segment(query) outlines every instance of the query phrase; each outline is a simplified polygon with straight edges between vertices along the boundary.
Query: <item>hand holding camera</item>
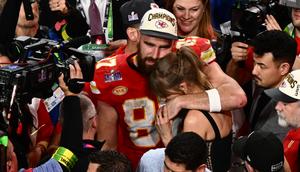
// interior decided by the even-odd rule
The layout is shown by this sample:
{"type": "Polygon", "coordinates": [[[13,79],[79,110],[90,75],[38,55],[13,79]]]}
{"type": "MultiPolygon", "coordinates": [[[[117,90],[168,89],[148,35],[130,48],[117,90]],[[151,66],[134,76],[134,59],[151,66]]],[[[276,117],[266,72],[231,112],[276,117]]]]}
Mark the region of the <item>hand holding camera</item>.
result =
{"type": "Polygon", "coordinates": [[[78,82],[69,82],[67,85],[64,80],[64,75],[62,74],[60,75],[59,80],[59,85],[63,91],[65,95],[66,96],[70,96],[78,94],[81,90],[82,89],[76,90],[78,91],[74,91],[73,92],[74,88],[70,90],[69,87],[69,86],[73,87],[78,87],[83,88],[84,84],[84,82],[82,82],[78,81],[83,79],[83,75],[82,74],[81,69],[77,61],[74,61],[74,65],[70,64],[69,66],[70,70],[70,77],[69,81],[74,80],[78,82]],[[76,85],[74,86],[74,84],[78,84],[76,85]]]}
{"type": "Polygon", "coordinates": [[[235,62],[245,61],[247,58],[247,54],[248,44],[240,42],[234,42],[232,45],[231,49],[232,59],[235,62]]]}

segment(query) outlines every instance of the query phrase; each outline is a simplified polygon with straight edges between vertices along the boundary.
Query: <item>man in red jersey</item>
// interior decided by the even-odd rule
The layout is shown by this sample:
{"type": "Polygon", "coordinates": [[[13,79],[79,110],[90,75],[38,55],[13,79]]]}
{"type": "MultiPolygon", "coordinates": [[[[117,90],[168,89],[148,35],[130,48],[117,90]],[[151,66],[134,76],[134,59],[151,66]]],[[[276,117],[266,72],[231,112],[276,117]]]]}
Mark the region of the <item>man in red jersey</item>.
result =
{"type": "Polygon", "coordinates": [[[181,108],[192,108],[203,109],[212,111],[227,110],[244,106],[246,102],[244,93],[236,82],[225,74],[220,68],[214,60],[215,56],[208,39],[192,37],[179,41],[175,46],[175,41],[177,38],[177,24],[175,16],[165,9],[154,8],[146,12],[141,22],[140,30],[141,34],[139,42],[137,54],[127,55],[120,55],[100,60],[96,65],[94,81],[87,84],[85,89],[93,100],[96,105],[99,116],[98,131],[97,135],[98,139],[106,141],[102,149],[117,149],[128,157],[132,162],[135,169],[142,154],[149,149],[162,146],[159,135],[156,130],[154,125],[155,115],[159,106],[158,98],[152,94],[148,86],[148,75],[155,66],[157,60],[171,52],[174,47],[185,46],[191,46],[199,55],[203,62],[203,71],[208,77],[211,82],[217,89],[211,90],[215,93],[204,93],[182,96],[168,102],[165,109],[169,116],[174,117],[181,108]]]}
{"type": "Polygon", "coordinates": [[[132,1],[129,1],[125,3],[120,7],[120,11],[123,25],[123,29],[126,31],[127,39],[127,44],[123,45],[120,46],[112,55],[112,56],[120,54],[128,54],[128,55],[136,52],[138,47],[138,43],[140,38],[139,26],[142,18],[145,13],[152,8],[158,8],[158,5],[152,0],[136,0],[132,1]]]}

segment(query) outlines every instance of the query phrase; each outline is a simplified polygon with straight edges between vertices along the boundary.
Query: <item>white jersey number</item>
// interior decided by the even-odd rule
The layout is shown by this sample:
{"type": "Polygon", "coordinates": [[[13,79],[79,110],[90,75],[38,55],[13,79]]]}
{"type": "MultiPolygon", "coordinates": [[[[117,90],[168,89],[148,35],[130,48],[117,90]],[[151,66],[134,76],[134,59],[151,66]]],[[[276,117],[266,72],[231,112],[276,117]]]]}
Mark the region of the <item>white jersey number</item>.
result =
{"type": "Polygon", "coordinates": [[[128,130],[130,134],[131,141],[137,146],[142,147],[155,147],[160,140],[160,137],[155,127],[154,123],[156,110],[155,109],[155,102],[152,100],[146,97],[143,98],[133,99],[129,99],[124,102],[123,107],[125,114],[125,122],[126,122],[128,126],[128,130]]]}

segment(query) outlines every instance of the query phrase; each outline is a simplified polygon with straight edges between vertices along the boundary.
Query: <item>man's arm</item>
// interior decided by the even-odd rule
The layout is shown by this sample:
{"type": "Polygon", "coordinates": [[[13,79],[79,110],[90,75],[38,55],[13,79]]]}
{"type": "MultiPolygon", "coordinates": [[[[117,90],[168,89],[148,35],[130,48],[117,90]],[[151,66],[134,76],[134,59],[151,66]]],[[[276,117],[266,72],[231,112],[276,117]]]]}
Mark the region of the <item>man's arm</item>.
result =
{"type": "MultiPolygon", "coordinates": [[[[235,79],[239,84],[243,85],[245,81],[245,75],[246,77],[246,78],[250,78],[251,74],[251,71],[244,67],[246,65],[239,65],[245,63],[248,57],[248,49],[249,45],[245,43],[241,42],[233,42],[231,46],[231,58],[226,67],[226,74],[235,79]],[[246,74],[242,75],[241,75],[241,71],[246,74]]],[[[248,58],[253,58],[251,57],[250,57],[248,58]]]]}
{"type": "Polygon", "coordinates": [[[118,116],[116,110],[111,106],[106,103],[99,101],[97,101],[97,114],[98,112],[97,121],[97,139],[100,141],[106,140],[101,150],[116,150],[117,148],[117,130],[118,130],[117,126],[118,116]]]}
{"type": "MultiPolygon", "coordinates": [[[[247,103],[247,99],[245,93],[236,81],[224,73],[216,62],[213,62],[208,65],[204,65],[201,70],[207,75],[208,79],[212,84],[218,91],[220,96],[221,106],[221,110],[231,110],[243,107],[247,103]]],[[[167,102],[166,107],[167,112],[164,112],[169,114],[170,118],[174,118],[180,109],[184,108],[191,109],[198,109],[210,111],[209,99],[207,93],[203,91],[203,93],[179,96],[167,102]]]]}
{"type": "MultiPolygon", "coordinates": [[[[218,91],[220,96],[221,102],[221,106],[222,110],[231,110],[239,108],[241,108],[246,105],[247,101],[246,95],[245,94],[243,90],[240,86],[235,80],[224,73],[220,67],[216,62],[212,62],[212,63],[208,65],[204,65],[201,70],[207,75],[208,79],[212,84],[218,91]]],[[[203,109],[206,110],[210,110],[208,109],[203,109]]]]}

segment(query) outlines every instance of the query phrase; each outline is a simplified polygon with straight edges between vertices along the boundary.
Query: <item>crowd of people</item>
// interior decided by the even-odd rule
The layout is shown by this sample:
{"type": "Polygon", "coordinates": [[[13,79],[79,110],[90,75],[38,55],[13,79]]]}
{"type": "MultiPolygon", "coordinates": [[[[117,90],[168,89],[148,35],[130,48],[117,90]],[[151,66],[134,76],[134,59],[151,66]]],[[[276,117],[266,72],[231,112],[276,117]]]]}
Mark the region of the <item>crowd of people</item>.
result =
{"type": "MultiPolygon", "coordinates": [[[[113,52],[97,60],[90,82],[84,82],[85,70],[77,60],[67,65],[68,72],[62,72],[52,86],[53,96],[35,97],[29,101],[14,97],[14,92],[9,106],[0,104],[2,112],[0,120],[0,171],[9,172],[21,171],[128,172],[178,171],[221,172],[232,171],[238,162],[241,167],[238,171],[289,172],[296,172],[300,170],[300,117],[298,117],[300,97],[300,71],[298,61],[300,49],[300,8],[284,6],[291,17],[291,23],[283,29],[279,20],[269,13],[265,18],[265,29],[249,41],[245,42],[232,39],[230,49],[230,60],[225,63],[218,63],[223,54],[216,54],[215,41],[221,46],[225,44],[218,25],[225,17],[230,16],[232,8],[240,5],[241,1],[203,0],[61,0],[0,0],[0,23],[3,24],[0,34],[0,69],[12,69],[12,64],[25,65],[26,59],[43,49],[34,49],[30,52],[14,51],[11,45],[17,45],[19,49],[31,44],[25,39],[32,38],[45,39],[64,43],[50,49],[49,52],[38,52],[46,58],[52,57],[61,61],[68,53],[67,47],[63,47],[66,42],[88,35],[91,39],[88,45],[98,51],[113,52]],[[21,45],[14,40],[24,40],[21,45]],[[220,10],[220,4],[228,9],[220,10]],[[220,11],[227,13],[220,16],[220,11]],[[29,20],[31,11],[33,19],[29,20]]],[[[13,87],[3,91],[8,91],[17,89],[13,87]]],[[[81,52],[82,48],[75,51],[81,52]]]]}

